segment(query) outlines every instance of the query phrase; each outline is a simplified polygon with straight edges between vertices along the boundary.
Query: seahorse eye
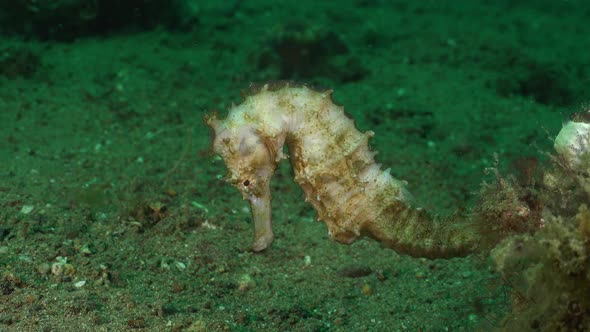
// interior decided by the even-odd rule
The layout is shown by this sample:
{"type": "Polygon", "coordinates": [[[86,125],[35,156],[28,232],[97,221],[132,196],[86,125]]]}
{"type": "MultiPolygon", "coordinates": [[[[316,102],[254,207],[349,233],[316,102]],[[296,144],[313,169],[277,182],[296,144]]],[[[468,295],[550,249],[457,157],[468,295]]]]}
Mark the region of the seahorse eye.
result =
{"type": "Polygon", "coordinates": [[[250,185],[250,181],[249,180],[245,180],[243,183],[244,186],[246,187],[250,185]]]}

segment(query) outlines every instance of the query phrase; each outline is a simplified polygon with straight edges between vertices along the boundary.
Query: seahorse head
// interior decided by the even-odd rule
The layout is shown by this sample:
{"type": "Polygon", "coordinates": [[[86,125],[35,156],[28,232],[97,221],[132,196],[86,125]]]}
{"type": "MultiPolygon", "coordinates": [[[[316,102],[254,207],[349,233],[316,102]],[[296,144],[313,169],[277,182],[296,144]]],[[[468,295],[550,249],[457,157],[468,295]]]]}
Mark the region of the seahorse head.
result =
{"type": "Polygon", "coordinates": [[[228,119],[224,120],[219,120],[213,115],[206,120],[208,125],[214,129],[215,133],[215,138],[213,144],[213,150],[217,154],[224,160],[228,170],[228,174],[226,180],[237,188],[242,194],[245,199],[249,199],[253,196],[259,197],[263,195],[273,174],[277,164],[275,160],[274,153],[268,146],[267,141],[257,128],[246,124],[236,125],[228,119]]]}
{"type": "Polygon", "coordinates": [[[282,157],[281,152],[282,144],[278,144],[277,140],[264,135],[262,131],[254,125],[243,121],[236,121],[236,117],[223,120],[218,120],[214,114],[206,119],[207,124],[213,128],[215,132],[213,147],[214,152],[221,156],[227,166],[228,172],[226,180],[236,187],[242,194],[243,198],[250,202],[255,229],[254,240],[252,247],[253,251],[259,251],[269,247],[274,238],[271,225],[271,197],[269,183],[278,162],[282,157]]]}

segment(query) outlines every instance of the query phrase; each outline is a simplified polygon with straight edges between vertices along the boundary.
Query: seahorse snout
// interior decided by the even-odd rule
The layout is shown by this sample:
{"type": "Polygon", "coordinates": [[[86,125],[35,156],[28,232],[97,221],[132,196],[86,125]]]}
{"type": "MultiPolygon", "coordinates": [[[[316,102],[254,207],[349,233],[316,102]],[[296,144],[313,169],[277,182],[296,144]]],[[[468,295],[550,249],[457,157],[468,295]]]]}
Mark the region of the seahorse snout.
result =
{"type": "Polygon", "coordinates": [[[274,235],[272,230],[271,213],[271,202],[270,192],[267,187],[266,193],[261,196],[252,196],[248,197],[251,207],[254,226],[254,238],[252,246],[252,251],[260,251],[265,249],[270,246],[274,239],[274,235]]]}

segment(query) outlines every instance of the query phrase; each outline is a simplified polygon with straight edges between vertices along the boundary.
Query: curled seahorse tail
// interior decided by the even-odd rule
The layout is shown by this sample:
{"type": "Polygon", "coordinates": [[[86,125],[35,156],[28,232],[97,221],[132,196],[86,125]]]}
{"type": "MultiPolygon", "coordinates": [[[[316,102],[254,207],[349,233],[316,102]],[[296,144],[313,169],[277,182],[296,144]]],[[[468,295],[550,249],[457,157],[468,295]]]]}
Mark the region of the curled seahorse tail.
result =
{"type": "Polygon", "coordinates": [[[385,246],[400,253],[416,257],[434,258],[445,258],[466,256],[479,251],[478,244],[478,231],[468,222],[451,218],[444,219],[433,218],[424,210],[415,208],[404,202],[391,205],[385,210],[386,214],[379,218],[366,223],[363,228],[364,234],[379,241],[385,246]]]}

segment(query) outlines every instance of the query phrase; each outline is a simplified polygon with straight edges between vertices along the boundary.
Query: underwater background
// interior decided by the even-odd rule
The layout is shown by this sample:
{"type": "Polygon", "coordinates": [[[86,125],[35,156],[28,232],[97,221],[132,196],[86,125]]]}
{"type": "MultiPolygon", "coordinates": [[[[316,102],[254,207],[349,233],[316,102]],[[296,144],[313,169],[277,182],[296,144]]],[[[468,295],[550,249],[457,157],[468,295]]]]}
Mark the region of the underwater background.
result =
{"type": "Polygon", "coordinates": [[[74,0],[0,1],[0,331],[584,331],[590,329],[590,251],[589,172],[572,173],[554,156],[553,139],[571,113],[587,111],[590,94],[590,2],[584,0],[404,1],[366,0],[316,1],[74,0]],[[252,220],[247,202],[224,179],[226,167],[211,151],[212,133],[202,118],[216,110],[223,115],[251,82],[290,80],[334,89],[334,99],[346,109],[360,130],[376,132],[370,146],[379,151],[377,158],[397,178],[405,180],[419,205],[440,215],[477,213],[488,221],[504,219],[525,223],[509,209],[525,206],[544,223],[542,229],[509,236],[492,252],[444,261],[405,257],[368,239],[346,246],[329,240],[325,224],[315,221],[315,213],[293,181],[289,164],[282,162],[272,182],[275,242],[266,252],[251,253],[252,220]]]}

